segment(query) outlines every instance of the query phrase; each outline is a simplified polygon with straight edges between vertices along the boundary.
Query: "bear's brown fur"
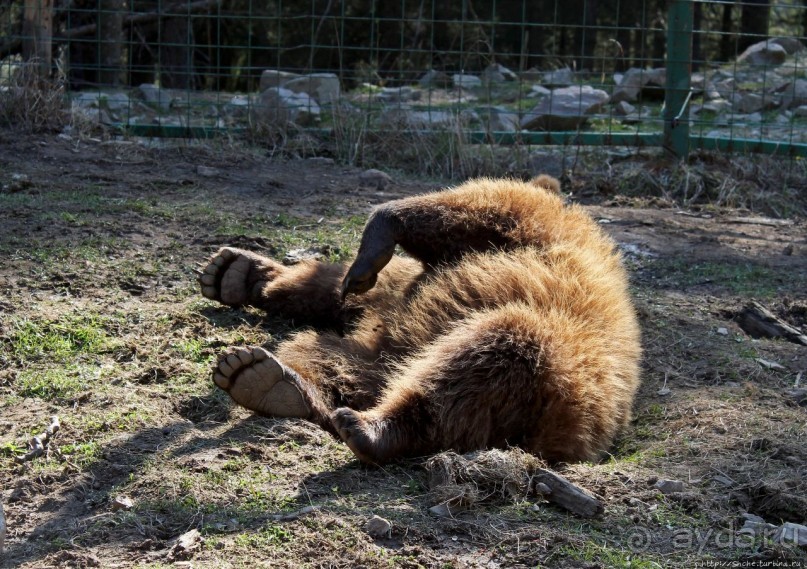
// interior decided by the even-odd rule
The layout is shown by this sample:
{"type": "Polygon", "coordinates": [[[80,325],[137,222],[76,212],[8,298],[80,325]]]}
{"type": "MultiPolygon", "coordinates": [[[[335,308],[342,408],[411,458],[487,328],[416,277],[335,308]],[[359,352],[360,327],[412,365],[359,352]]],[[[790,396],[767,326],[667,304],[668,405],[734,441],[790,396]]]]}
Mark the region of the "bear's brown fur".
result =
{"type": "Polygon", "coordinates": [[[231,305],[251,304],[321,328],[299,332],[279,345],[274,356],[259,348],[231,350],[222,356],[213,379],[239,403],[262,414],[306,417],[345,441],[361,460],[376,463],[450,449],[460,452],[515,444],[550,461],[592,460],[606,451],[618,430],[627,424],[639,379],[640,339],[622,262],[614,243],[578,205],[564,206],[557,181],[544,175],[528,183],[511,180],[476,179],[450,190],[390,202],[376,209],[366,225],[357,257],[350,267],[309,261],[287,268],[252,253],[226,248],[213,257],[201,278],[203,295],[231,305]],[[393,255],[398,244],[410,257],[393,255]]]}

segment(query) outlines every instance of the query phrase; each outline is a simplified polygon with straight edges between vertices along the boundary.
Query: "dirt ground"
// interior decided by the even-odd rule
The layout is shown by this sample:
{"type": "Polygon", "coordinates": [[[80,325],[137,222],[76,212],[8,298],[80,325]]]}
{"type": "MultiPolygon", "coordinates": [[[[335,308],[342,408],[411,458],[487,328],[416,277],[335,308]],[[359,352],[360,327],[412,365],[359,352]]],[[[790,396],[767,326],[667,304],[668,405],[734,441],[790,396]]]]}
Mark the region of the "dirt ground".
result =
{"type": "Polygon", "coordinates": [[[440,187],[441,183],[397,176],[385,190],[359,185],[359,171],[322,159],[281,160],[225,143],[148,150],[136,142],[19,135],[0,130],[0,498],[8,527],[2,567],[685,567],[709,560],[805,566],[807,553],[775,533],[784,522],[807,524],[807,418],[804,393],[807,347],[783,339],[751,338],[739,325],[737,316],[752,298],[794,326],[807,326],[807,223],[802,219],[769,219],[750,212],[713,208],[686,211],[664,201],[602,196],[586,207],[624,248],[644,336],[643,383],[630,429],[620,437],[607,461],[558,468],[565,477],[600,496],[606,508],[602,518],[579,519],[533,496],[492,495],[451,516],[436,516],[428,509],[437,503],[420,459],[374,468],[361,467],[344,446],[305,422],[257,418],[233,406],[209,381],[209,363],[224,346],[278,341],[291,326],[252,310],[230,310],[203,299],[196,290],[193,268],[223,244],[250,248],[280,259],[302,248],[335,261],[350,258],[369,208],[384,201],[440,187]],[[61,423],[43,455],[21,462],[31,436],[44,432],[54,414],[61,423]],[[392,523],[388,531],[373,537],[365,525],[376,514],[392,523]],[[683,481],[683,490],[665,495],[655,485],[663,479],[683,481]],[[741,530],[752,514],[763,519],[753,535],[741,530]]]}

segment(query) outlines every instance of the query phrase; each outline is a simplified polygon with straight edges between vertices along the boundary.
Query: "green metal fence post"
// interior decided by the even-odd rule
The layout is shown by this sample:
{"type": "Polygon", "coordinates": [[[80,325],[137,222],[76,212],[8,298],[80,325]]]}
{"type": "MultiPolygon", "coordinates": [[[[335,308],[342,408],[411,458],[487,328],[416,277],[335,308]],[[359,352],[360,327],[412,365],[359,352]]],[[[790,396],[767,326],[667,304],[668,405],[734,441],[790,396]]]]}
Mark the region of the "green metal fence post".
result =
{"type": "Polygon", "coordinates": [[[666,78],[663,145],[666,151],[678,158],[685,158],[689,151],[689,118],[688,107],[690,96],[693,14],[693,0],[672,0],[669,5],[668,14],[666,78]]]}

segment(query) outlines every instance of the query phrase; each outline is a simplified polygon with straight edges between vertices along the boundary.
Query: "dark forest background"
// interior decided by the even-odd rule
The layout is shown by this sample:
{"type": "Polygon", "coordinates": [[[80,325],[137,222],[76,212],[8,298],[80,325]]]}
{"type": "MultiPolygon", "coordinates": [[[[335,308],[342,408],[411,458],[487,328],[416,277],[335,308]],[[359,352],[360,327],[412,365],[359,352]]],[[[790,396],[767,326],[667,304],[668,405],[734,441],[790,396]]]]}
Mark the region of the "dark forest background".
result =
{"type": "MultiPolygon", "coordinates": [[[[565,66],[598,73],[664,65],[667,2],[660,0],[468,0],[457,2],[417,0],[25,0],[48,3],[52,37],[53,69],[63,67],[72,88],[102,85],[134,85],[154,81],[165,87],[239,91],[255,89],[262,69],[276,69],[302,73],[327,71],[339,74],[347,88],[368,81],[390,85],[412,83],[428,69],[475,73],[496,62],[518,72],[533,68],[544,70],[565,66]]],[[[694,65],[730,61],[751,44],[772,36],[804,37],[807,27],[807,0],[772,3],[768,0],[694,3],[694,36],[693,43],[694,65]]],[[[27,18],[23,0],[1,0],[0,5],[0,58],[24,53],[27,18]]]]}

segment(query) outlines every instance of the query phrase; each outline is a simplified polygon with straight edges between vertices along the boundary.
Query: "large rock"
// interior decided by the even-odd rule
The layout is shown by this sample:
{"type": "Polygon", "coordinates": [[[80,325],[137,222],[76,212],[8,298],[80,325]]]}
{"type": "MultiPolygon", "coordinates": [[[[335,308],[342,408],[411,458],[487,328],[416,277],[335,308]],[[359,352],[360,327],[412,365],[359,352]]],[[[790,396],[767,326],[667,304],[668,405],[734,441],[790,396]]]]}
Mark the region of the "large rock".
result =
{"type": "Polygon", "coordinates": [[[782,45],[767,40],[749,46],[737,59],[738,62],[744,62],[752,65],[765,66],[778,66],[785,62],[788,52],[782,45]]]}
{"type": "Polygon", "coordinates": [[[454,74],[452,78],[454,86],[461,87],[467,89],[476,89],[482,87],[482,80],[478,77],[473,75],[461,74],[454,74]]]}
{"type": "Polygon", "coordinates": [[[165,89],[163,89],[153,84],[141,84],[139,87],[140,92],[146,102],[147,103],[163,111],[167,111],[171,108],[174,98],[171,92],[165,89]]]}
{"type": "Polygon", "coordinates": [[[430,70],[420,78],[419,83],[420,87],[425,89],[436,88],[451,88],[453,84],[452,79],[444,72],[436,70],[430,70]]]}
{"type": "Polygon", "coordinates": [[[420,91],[408,86],[398,87],[382,88],[380,92],[375,96],[377,100],[387,103],[398,103],[419,100],[421,97],[421,91],[420,91]]]}
{"type": "Polygon", "coordinates": [[[788,55],[790,55],[804,51],[805,47],[803,43],[799,40],[795,38],[789,37],[781,37],[770,40],[771,43],[776,44],[784,48],[788,55]]]}
{"type": "Polygon", "coordinates": [[[570,68],[566,67],[554,71],[548,72],[543,74],[542,82],[544,86],[552,88],[553,87],[566,87],[572,85],[574,81],[574,73],[570,68]]]}
{"type": "Polygon", "coordinates": [[[789,109],[805,105],[807,105],[807,80],[801,79],[797,79],[785,87],[782,91],[782,107],[785,109],[789,109]]]}
{"type": "Polygon", "coordinates": [[[380,126],[391,128],[406,128],[411,129],[434,128],[443,128],[452,127],[456,125],[459,118],[457,114],[448,111],[436,110],[415,110],[402,106],[389,109],[380,115],[378,120],[380,126]]]}
{"type": "Polygon", "coordinates": [[[515,132],[520,130],[520,125],[519,118],[517,113],[501,107],[484,107],[477,110],[486,132],[515,132]]]}
{"type": "Polygon", "coordinates": [[[499,64],[492,64],[483,70],[481,77],[484,84],[495,84],[510,81],[516,81],[518,78],[514,72],[507,68],[499,64]]]}
{"type": "Polygon", "coordinates": [[[666,81],[666,68],[648,69],[631,68],[620,77],[617,77],[617,84],[611,96],[611,103],[617,103],[624,101],[631,103],[638,101],[641,95],[648,95],[652,97],[656,92],[659,92],[659,96],[663,98],[663,91],[666,81]]]}
{"type": "Polygon", "coordinates": [[[273,87],[281,87],[288,81],[300,77],[299,74],[277,70],[266,70],[262,72],[259,87],[259,93],[273,87]]]}
{"type": "Polygon", "coordinates": [[[524,129],[535,130],[549,130],[554,131],[575,130],[584,124],[587,119],[587,115],[600,111],[609,99],[608,94],[604,91],[587,86],[575,86],[553,90],[550,96],[543,98],[538,104],[522,118],[520,126],[524,129]]]}
{"type": "Polygon", "coordinates": [[[290,123],[294,123],[305,126],[315,123],[320,119],[321,109],[315,100],[305,93],[298,93],[284,88],[276,87],[268,89],[261,94],[254,109],[254,119],[256,123],[283,127],[290,123]]]}
{"type": "Polygon", "coordinates": [[[332,104],[338,102],[340,95],[340,84],[338,76],[332,73],[315,73],[294,78],[283,83],[282,87],[297,93],[304,93],[313,98],[321,105],[332,104]]]}

